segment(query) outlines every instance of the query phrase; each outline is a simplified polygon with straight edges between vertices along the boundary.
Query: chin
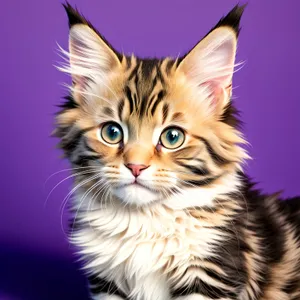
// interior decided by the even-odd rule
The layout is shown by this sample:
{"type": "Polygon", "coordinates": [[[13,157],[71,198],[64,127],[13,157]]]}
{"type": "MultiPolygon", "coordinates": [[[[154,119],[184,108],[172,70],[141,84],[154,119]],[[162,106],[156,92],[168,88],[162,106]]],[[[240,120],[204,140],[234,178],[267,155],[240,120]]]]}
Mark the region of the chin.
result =
{"type": "Polygon", "coordinates": [[[160,198],[160,193],[158,192],[136,184],[131,184],[133,185],[129,185],[118,187],[113,189],[112,193],[123,203],[132,205],[141,206],[147,205],[159,200],[160,198]]]}

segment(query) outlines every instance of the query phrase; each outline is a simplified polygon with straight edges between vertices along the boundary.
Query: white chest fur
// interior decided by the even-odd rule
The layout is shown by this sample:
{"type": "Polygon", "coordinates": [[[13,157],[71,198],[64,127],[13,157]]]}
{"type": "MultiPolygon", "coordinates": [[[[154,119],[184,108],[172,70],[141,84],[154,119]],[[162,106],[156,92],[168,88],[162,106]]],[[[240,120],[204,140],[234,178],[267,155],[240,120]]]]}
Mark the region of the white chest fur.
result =
{"type": "Polygon", "coordinates": [[[83,210],[79,212],[78,219],[81,223],[80,230],[73,233],[70,240],[80,248],[80,253],[87,259],[86,269],[101,276],[115,281],[124,292],[133,294],[137,299],[156,300],[169,300],[168,285],[180,286],[197,276],[202,277],[194,270],[183,275],[188,267],[197,264],[203,259],[214,255],[215,246],[224,239],[212,225],[199,218],[194,217],[184,210],[172,210],[162,205],[142,210],[133,210],[115,203],[101,208],[93,207],[91,211],[83,210]]]}

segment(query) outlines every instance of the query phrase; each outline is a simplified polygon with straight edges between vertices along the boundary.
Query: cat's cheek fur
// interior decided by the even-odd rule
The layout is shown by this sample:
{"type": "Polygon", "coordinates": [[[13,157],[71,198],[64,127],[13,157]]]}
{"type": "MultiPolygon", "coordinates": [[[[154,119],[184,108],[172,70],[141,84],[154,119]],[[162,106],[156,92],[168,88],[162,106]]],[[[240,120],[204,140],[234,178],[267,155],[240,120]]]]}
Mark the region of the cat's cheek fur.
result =
{"type": "Polygon", "coordinates": [[[188,188],[182,191],[180,195],[175,195],[165,200],[164,204],[170,208],[179,210],[194,207],[214,207],[214,200],[220,195],[232,192],[237,191],[241,185],[241,183],[237,174],[229,174],[221,179],[221,184],[216,185],[209,188],[200,188],[196,189],[192,188],[188,188]]]}

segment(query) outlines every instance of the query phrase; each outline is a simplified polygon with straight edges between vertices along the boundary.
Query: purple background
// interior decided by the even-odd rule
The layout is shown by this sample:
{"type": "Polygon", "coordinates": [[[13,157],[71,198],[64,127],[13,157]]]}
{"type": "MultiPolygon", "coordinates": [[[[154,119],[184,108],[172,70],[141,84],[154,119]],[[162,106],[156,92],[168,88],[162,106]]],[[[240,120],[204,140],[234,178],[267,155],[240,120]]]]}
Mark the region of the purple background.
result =
{"type": "MultiPolygon", "coordinates": [[[[54,176],[44,185],[47,178],[55,172],[69,167],[67,163],[59,159],[60,152],[54,148],[57,141],[49,136],[53,128],[53,115],[66,90],[59,84],[71,80],[53,67],[59,60],[56,41],[66,49],[68,36],[67,17],[58,0],[6,0],[1,5],[0,31],[1,41],[0,53],[1,71],[1,126],[2,130],[1,159],[0,258],[0,299],[70,299],[85,299],[84,280],[73,263],[74,258],[62,229],[60,205],[70,186],[70,181],[62,183],[53,193],[44,207],[45,200],[51,189],[70,173],[66,172],[54,176]]],[[[239,41],[238,60],[247,61],[242,70],[237,73],[234,81],[236,102],[246,123],[244,131],[251,145],[248,150],[254,159],[248,163],[249,174],[269,193],[284,189],[284,196],[300,194],[299,178],[300,156],[300,105],[299,96],[300,44],[299,40],[300,22],[299,13],[300,1],[250,0],[241,23],[243,28],[239,41]]],[[[236,4],[237,0],[152,0],[147,2],[138,0],[72,0],[79,8],[117,49],[127,53],[133,52],[142,56],[158,56],[182,54],[191,47],[226,13],[236,4]]]]}

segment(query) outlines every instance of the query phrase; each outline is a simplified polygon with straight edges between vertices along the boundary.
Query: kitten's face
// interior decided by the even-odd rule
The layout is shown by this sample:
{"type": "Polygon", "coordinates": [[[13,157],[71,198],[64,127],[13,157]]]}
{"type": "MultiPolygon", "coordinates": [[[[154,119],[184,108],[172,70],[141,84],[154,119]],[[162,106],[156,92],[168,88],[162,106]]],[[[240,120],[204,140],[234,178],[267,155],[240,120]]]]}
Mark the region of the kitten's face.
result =
{"type": "MultiPolygon", "coordinates": [[[[236,43],[236,35],[232,28],[226,27],[217,28],[195,47],[185,58],[175,61],[169,58],[158,60],[145,60],[117,55],[90,26],[83,24],[76,24],[71,27],[70,38],[70,67],[62,69],[72,74],[74,83],[72,90],[72,107],[64,109],[59,115],[57,133],[62,139],[62,146],[75,167],[88,166],[96,167],[100,178],[92,179],[98,190],[105,190],[104,195],[111,194],[124,203],[140,206],[168,199],[191,190],[208,190],[223,185],[225,176],[236,172],[245,155],[238,144],[243,141],[239,133],[233,126],[234,117],[230,113],[232,108],[230,102],[231,85],[236,43]]],[[[82,183],[92,176],[88,174],[79,178],[82,183]]],[[[189,206],[189,198],[184,206],[189,206]]]]}

